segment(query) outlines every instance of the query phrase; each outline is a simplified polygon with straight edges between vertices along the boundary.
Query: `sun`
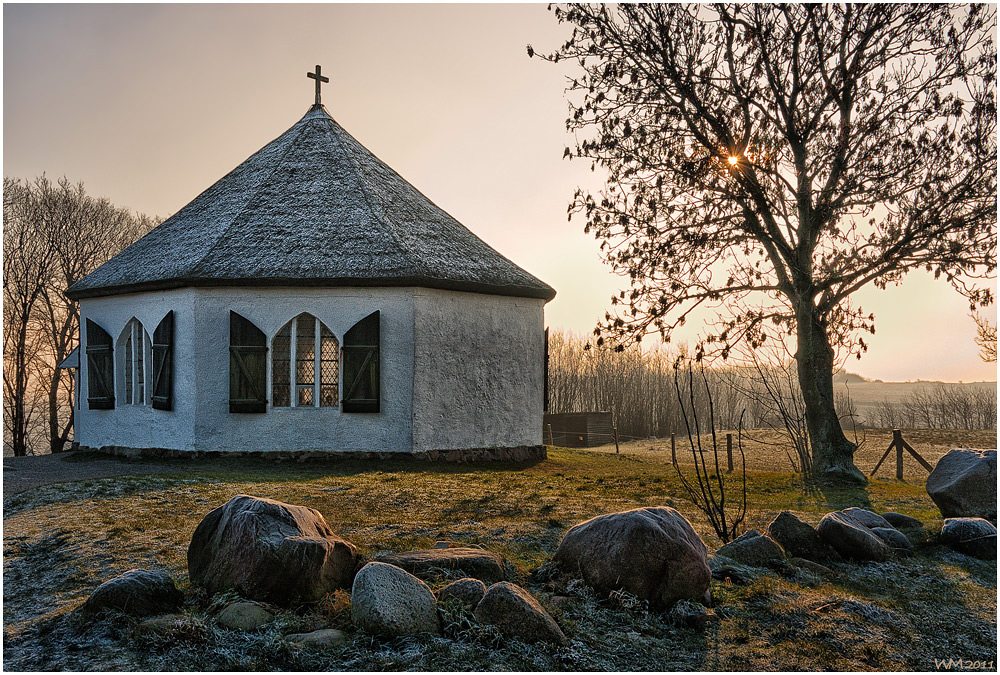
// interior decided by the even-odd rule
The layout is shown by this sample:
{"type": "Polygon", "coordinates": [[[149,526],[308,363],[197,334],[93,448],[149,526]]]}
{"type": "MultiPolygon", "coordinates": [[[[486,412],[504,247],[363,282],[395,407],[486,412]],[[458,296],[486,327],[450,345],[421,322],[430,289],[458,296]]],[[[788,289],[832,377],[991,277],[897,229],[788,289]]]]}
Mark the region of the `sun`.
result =
{"type": "Polygon", "coordinates": [[[729,164],[733,166],[737,165],[740,159],[736,156],[729,156],[728,159],[729,164]]]}

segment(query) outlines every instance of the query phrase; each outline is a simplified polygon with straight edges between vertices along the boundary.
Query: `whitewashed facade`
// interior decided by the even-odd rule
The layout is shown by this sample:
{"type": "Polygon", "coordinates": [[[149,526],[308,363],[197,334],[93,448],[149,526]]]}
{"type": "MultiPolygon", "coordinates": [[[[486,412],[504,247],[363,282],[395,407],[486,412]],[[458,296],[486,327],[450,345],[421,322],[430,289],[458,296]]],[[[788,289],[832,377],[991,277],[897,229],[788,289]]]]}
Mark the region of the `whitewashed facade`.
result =
{"type": "Polygon", "coordinates": [[[446,459],[518,459],[545,453],[541,445],[545,350],[543,308],[555,291],[492,250],[364,149],[317,104],[299,122],[150,233],[70,289],[81,308],[81,341],[75,439],[79,446],[126,454],[253,453],[413,454],[446,459]]]}

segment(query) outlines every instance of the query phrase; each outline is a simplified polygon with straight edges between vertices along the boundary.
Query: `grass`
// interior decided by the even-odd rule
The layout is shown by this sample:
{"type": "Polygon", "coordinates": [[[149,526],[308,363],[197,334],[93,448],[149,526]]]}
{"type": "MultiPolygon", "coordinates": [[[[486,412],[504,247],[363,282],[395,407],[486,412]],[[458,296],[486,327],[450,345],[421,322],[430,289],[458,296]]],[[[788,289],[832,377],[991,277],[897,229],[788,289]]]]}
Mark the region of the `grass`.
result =
{"type": "MultiPolygon", "coordinates": [[[[532,464],[462,466],[401,461],[292,463],[204,461],[193,472],[99,479],[40,487],[4,501],[4,664],[6,669],[25,670],[567,670],[928,670],[941,657],[996,661],[996,567],[926,543],[914,557],[878,564],[837,566],[836,580],[767,572],[745,586],[713,581],[715,621],[702,630],[684,626],[638,602],[598,600],[586,586],[537,574],[570,526],[594,515],[648,505],[670,505],[685,513],[711,550],[720,545],[706,520],[686,498],[670,462],[661,454],[550,449],[549,460],[532,464]],[[482,545],[509,558],[513,580],[529,587],[566,630],[572,646],[559,648],[502,641],[452,609],[447,634],[387,640],[366,635],[349,626],[349,601],[342,595],[315,606],[279,613],[278,621],[251,635],[221,629],[212,619],[212,602],[187,583],[186,549],[194,528],[206,513],[240,492],[318,508],[336,532],[358,545],[364,555],[432,546],[438,540],[482,545]],[[70,614],[100,582],[134,567],[165,569],[187,593],[184,630],[172,639],[133,635],[135,622],[123,616],[77,626],[70,614]],[[282,635],[327,626],[348,629],[352,639],[343,647],[321,653],[289,645],[282,635]]],[[[750,509],[747,526],[761,529],[786,507],[813,524],[827,511],[857,505],[912,514],[936,530],[942,519],[919,481],[874,480],[865,489],[809,489],[793,474],[757,469],[748,473],[750,509]]]]}

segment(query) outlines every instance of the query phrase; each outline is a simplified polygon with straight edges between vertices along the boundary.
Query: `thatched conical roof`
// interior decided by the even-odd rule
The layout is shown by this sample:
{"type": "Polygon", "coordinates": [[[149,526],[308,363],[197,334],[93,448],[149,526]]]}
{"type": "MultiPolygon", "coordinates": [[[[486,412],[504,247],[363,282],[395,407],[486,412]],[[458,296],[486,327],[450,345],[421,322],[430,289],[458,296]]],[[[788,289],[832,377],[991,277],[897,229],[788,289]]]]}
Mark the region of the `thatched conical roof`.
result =
{"type": "Polygon", "coordinates": [[[70,288],[68,294],[75,299],[188,286],[248,285],[317,286],[415,286],[547,299],[554,297],[556,291],[496,252],[373,155],[339,125],[321,105],[314,105],[300,121],[252,156],[147,235],[70,288]]]}

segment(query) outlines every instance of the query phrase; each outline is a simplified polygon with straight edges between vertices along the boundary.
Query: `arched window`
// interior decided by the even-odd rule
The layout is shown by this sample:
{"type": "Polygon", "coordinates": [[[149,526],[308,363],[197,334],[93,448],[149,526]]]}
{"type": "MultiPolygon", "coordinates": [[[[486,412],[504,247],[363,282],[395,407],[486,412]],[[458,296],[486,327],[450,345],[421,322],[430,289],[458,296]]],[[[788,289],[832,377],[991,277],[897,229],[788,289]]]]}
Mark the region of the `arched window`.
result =
{"type": "Polygon", "coordinates": [[[122,390],[122,400],[125,404],[138,405],[144,405],[146,401],[145,380],[147,357],[146,353],[150,342],[141,324],[136,318],[132,318],[125,327],[119,339],[119,357],[120,361],[119,370],[121,374],[122,390]]]}
{"type": "Polygon", "coordinates": [[[338,399],[339,344],[334,334],[319,319],[308,313],[303,313],[284,326],[276,335],[272,343],[272,405],[276,407],[337,407],[338,399]]]}

